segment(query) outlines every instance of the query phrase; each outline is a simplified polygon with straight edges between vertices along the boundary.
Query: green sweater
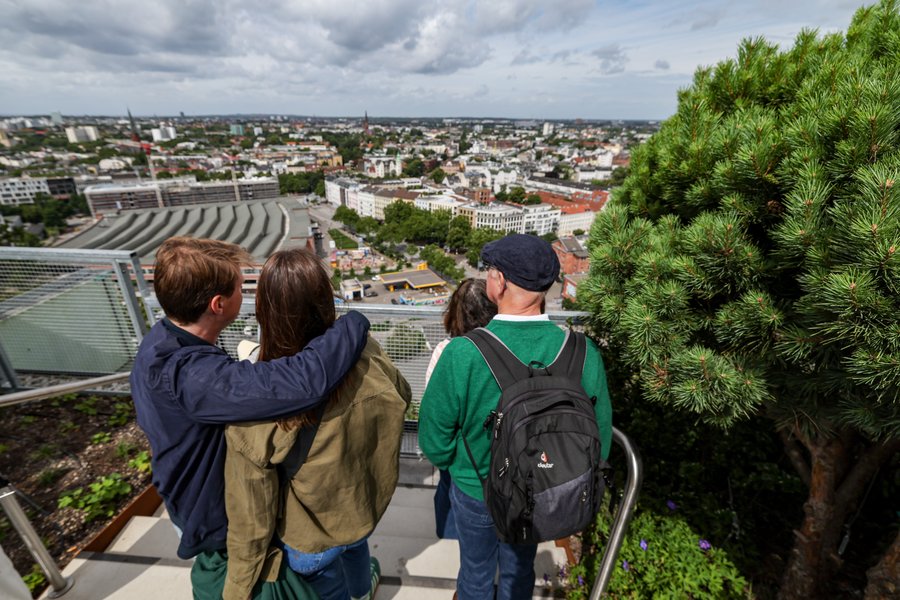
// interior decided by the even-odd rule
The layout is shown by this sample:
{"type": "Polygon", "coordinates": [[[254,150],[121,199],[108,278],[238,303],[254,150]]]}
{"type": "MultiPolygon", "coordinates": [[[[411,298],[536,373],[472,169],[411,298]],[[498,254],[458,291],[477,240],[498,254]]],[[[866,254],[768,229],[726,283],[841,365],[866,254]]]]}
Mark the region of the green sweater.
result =
{"type": "MultiPolygon", "coordinates": [[[[500,389],[474,343],[462,336],[451,340],[438,361],[422,399],[419,418],[419,446],[436,468],[449,470],[454,482],[467,495],[483,501],[483,490],[464,446],[463,435],[468,442],[482,477],[487,477],[490,457],[490,438],[483,425],[491,410],[496,409],[500,396],[500,389]]],[[[566,332],[548,320],[511,321],[497,315],[486,328],[497,335],[519,359],[526,363],[537,360],[548,366],[560,351],[566,332]]],[[[602,446],[603,459],[607,459],[612,440],[611,408],[602,358],[595,344],[588,340],[582,384],[588,396],[597,396],[595,410],[602,446]]]]}

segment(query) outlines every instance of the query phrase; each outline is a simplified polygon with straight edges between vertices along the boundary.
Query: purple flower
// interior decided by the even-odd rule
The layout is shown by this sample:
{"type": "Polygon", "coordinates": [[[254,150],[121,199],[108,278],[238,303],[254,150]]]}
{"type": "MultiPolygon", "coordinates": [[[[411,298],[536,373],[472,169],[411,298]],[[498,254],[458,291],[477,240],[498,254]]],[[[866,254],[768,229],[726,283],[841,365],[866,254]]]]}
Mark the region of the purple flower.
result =
{"type": "Polygon", "coordinates": [[[670,500],[666,501],[666,505],[670,511],[674,511],[677,510],[678,506],[674,501],[670,500]]]}
{"type": "Polygon", "coordinates": [[[550,583],[550,579],[548,575],[549,574],[544,573],[543,576],[543,580],[545,584],[549,584],[550,583]]]}
{"type": "Polygon", "coordinates": [[[711,549],[711,543],[704,539],[700,539],[699,542],[699,548],[704,551],[711,549]]]}
{"type": "Polygon", "coordinates": [[[644,551],[646,551],[648,547],[648,544],[646,540],[645,539],[641,539],[640,544],[641,549],[644,551]]]}
{"type": "Polygon", "coordinates": [[[578,577],[578,582],[580,586],[584,586],[584,580],[582,576],[580,574],[578,577]]]}
{"type": "Polygon", "coordinates": [[[627,560],[623,560],[622,566],[623,570],[628,571],[630,570],[630,566],[627,560]]]}

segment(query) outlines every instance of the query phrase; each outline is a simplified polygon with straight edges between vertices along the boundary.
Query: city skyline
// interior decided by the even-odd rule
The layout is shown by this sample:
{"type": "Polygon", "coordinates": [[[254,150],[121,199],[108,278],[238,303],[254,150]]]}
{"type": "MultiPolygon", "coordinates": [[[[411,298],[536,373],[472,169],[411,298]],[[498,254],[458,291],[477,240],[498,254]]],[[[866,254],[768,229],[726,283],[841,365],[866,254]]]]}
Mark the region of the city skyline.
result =
{"type": "Polygon", "coordinates": [[[819,28],[820,34],[846,30],[859,3],[842,0],[801,0],[790,4],[761,0],[734,5],[720,0],[697,0],[671,5],[658,0],[635,2],[520,0],[471,1],[371,0],[348,8],[346,3],[269,1],[250,12],[234,0],[144,3],[124,9],[105,0],[82,1],[76,9],[61,0],[31,0],[27,4],[0,0],[0,113],[9,114],[118,115],[128,106],[135,115],[291,114],[316,116],[425,117],[505,117],[523,119],[665,119],[675,110],[677,89],[688,86],[696,68],[735,56],[741,38],[762,36],[786,50],[802,28],[819,28]]]}

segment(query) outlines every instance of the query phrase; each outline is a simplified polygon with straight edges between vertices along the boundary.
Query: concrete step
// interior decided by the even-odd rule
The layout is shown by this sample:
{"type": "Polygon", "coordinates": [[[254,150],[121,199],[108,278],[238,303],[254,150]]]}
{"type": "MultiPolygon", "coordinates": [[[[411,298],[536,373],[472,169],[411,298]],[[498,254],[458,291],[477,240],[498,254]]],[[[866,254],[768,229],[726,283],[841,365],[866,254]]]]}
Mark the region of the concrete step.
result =
{"type": "Polygon", "coordinates": [[[139,556],[149,556],[175,560],[179,560],[176,551],[179,541],[176,531],[172,523],[168,518],[138,516],[132,518],[127,525],[113,541],[104,553],[111,554],[129,554],[139,556]]]}
{"type": "MultiPolygon", "coordinates": [[[[67,600],[188,600],[192,597],[190,574],[192,562],[151,557],[117,554],[82,552],[66,566],[63,572],[64,576],[74,578],[74,585],[63,597],[67,600]]],[[[42,599],[49,597],[49,590],[42,595],[42,599]]]]}
{"type": "MultiPolygon", "coordinates": [[[[459,567],[459,548],[455,540],[440,540],[435,537],[433,498],[438,473],[426,460],[402,459],[400,483],[385,514],[370,538],[370,551],[381,563],[383,578],[376,596],[377,600],[424,600],[452,598],[459,567]]],[[[178,536],[163,506],[151,517],[133,517],[103,553],[83,552],[66,567],[63,575],[75,577],[75,585],[65,596],[66,600],[150,600],[191,598],[190,571],[192,562],[177,559],[178,536]]],[[[535,598],[553,596],[542,580],[545,573],[551,578],[566,561],[565,551],[550,542],[539,545],[535,566],[536,578],[535,598]]]]}

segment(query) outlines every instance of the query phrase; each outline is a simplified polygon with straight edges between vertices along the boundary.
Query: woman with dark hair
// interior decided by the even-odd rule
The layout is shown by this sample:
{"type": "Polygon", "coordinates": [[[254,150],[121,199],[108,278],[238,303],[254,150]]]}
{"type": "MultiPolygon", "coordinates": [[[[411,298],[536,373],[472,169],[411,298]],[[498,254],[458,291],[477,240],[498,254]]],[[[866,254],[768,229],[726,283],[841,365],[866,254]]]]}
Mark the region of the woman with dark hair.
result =
{"type": "Polygon", "coordinates": [[[497,306],[487,298],[485,280],[472,278],[467,278],[461,282],[450,298],[443,319],[444,326],[450,337],[441,341],[435,348],[426,371],[425,381],[426,385],[437,362],[444,348],[449,342],[450,338],[461,336],[476,328],[485,326],[497,312],[497,306]]]}
{"type": "MultiPolygon", "coordinates": [[[[226,428],[226,508],[228,515],[228,571],[224,599],[247,600],[256,583],[265,578],[270,557],[279,562],[282,553],[270,550],[270,545],[281,548],[291,568],[301,574],[323,600],[372,597],[379,575],[378,562],[369,556],[367,540],[387,507],[397,483],[404,415],[411,397],[410,386],[375,341],[370,337],[363,354],[320,411],[313,410],[275,422],[237,424],[226,428]],[[285,462],[294,444],[309,444],[308,456],[290,480],[280,483],[277,467],[285,462]]],[[[331,282],[319,258],[305,249],[279,251],[265,263],[258,281],[256,309],[261,331],[258,360],[269,360],[298,352],[336,320],[331,282]]]]}
{"type": "MultiPolygon", "coordinates": [[[[449,337],[441,341],[435,348],[426,371],[425,380],[426,386],[442,352],[451,338],[461,336],[476,328],[485,326],[497,313],[497,306],[487,298],[485,279],[468,278],[462,281],[451,297],[444,315],[444,324],[449,337]]],[[[437,537],[445,539],[457,539],[456,525],[449,494],[452,480],[448,471],[439,470],[439,479],[434,498],[436,529],[437,537]]]]}

